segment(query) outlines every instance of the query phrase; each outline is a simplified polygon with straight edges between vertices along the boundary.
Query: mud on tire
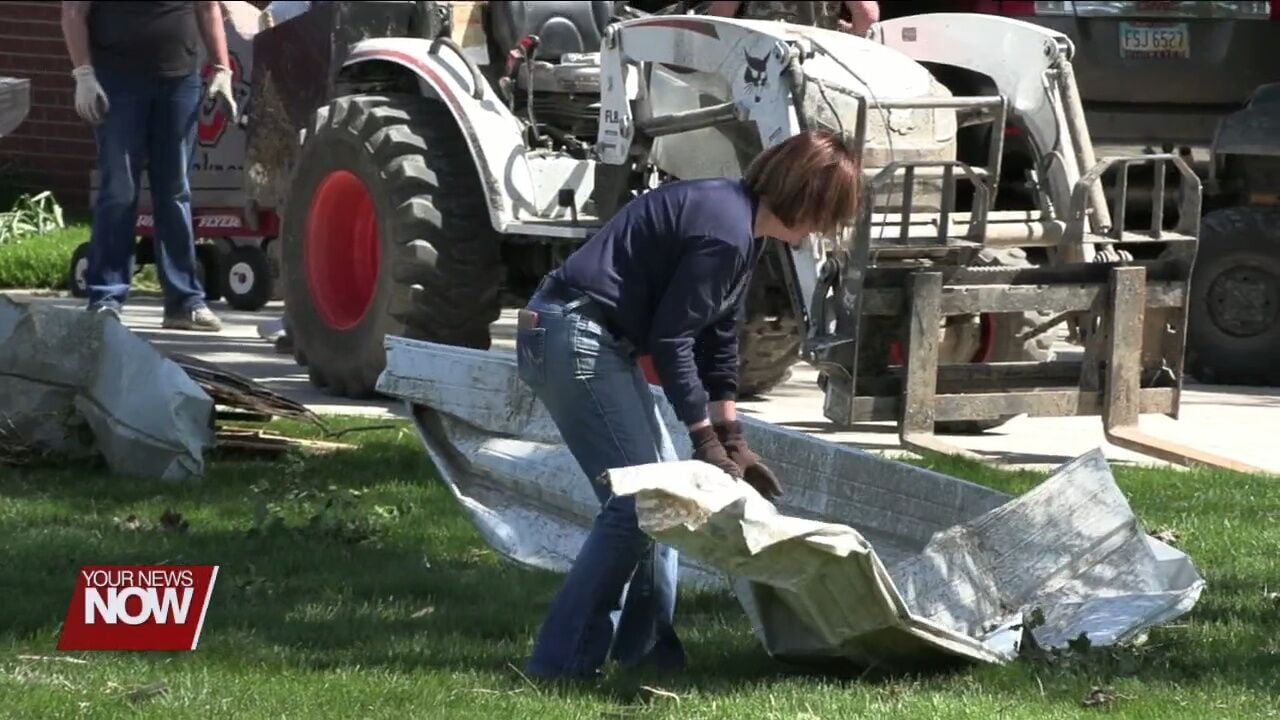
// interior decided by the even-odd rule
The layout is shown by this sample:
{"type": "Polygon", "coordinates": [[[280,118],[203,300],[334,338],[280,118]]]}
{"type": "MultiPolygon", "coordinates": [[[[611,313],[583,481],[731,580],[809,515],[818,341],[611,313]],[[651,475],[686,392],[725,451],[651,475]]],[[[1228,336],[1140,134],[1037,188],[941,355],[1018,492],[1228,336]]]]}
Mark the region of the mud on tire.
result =
{"type": "Polygon", "coordinates": [[[483,188],[464,138],[448,110],[440,102],[418,96],[386,94],[341,96],[315,113],[295,165],[284,219],[282,245],[284,292],[297,360],[306,364],[311,382],[339,396],[366,397],[374,394],[377,377],[385,367],[384,337],[388,334],[483,349],[490,345],[489,326],[500,313],[498,290],[501,274],[498,237],[490,225],[483,188]]]}
{"type": "Polygon", "coordinates": [[[803,330],[792,308],[776,264],[778,260],[770,253],[766,253],[753,275],[746,300],[746,317],[739,335],[739,397],[749,397],[762,395],[790,378],[792,366],[800,359],[803,330]]]}

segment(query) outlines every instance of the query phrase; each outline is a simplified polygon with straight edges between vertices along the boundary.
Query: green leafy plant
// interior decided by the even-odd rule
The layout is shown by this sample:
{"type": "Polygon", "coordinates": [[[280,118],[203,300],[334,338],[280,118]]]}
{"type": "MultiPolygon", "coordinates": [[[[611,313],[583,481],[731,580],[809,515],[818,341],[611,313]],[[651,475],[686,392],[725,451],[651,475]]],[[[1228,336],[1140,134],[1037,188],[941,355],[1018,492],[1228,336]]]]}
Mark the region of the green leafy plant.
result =
{"type": "Polygon", "coordinates": [[[44,191],[33,196],[26,194],[19,197],[11,211],[0,214],[0,243],[11,243],[31,235],[41,235],[65,227],[62,209],[55,199],[51,191],[44,191]]]}

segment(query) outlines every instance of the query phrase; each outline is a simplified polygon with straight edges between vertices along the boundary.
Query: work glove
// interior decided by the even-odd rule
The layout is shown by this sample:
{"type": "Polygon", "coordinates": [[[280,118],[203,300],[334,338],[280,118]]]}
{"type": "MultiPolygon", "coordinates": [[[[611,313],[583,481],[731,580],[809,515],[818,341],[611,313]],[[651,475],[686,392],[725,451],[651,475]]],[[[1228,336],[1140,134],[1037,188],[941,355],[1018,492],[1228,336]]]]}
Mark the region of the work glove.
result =
{"type": "Polygon", "coordinates": [[[232,81],[233,77],[232,72],[228,67],[221,65],[215,65],[205,98],[225,104],[231,123],[236,123],[238,119],[238,108],[234,98],[232,81]]]}
{"type": "Polygon", "coordinates": [[[76,83],[75,92],[75,108],[79,116],[87,122],[96,125],[102,122],[109,110],[109,103],[105,92],[97,80],[92,65],[82,65],[74,69],[72,73],[76,83]]]}
{"type": "Polygon", "coordinates": [[[763,497],[770,500],[783,494],[782,486],[774,474],[749,447],[747,442],[741,431],[741,424],[736,421],[718,423],[714,425],[717,438],[731,461],[741,469],[741,477],[763,497]]]}
{"type": "Polygon", "coordinates": [[[742,471],[729,457],[726,450],[722,445],[713,426],[707,426],[688,432],[693,449],[693,459],[708,463],[722,470],[737,480],[742,480],[742,471]]]}

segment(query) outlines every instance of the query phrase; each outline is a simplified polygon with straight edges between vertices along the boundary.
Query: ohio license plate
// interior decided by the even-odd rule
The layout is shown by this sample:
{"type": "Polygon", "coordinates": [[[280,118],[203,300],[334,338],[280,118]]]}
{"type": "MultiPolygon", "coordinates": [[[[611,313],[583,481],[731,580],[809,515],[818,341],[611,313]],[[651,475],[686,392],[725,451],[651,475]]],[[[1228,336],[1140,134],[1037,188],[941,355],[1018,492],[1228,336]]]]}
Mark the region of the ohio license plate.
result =
{"type": "Polygon", "coordinates": [[[1190,42],[1188,24],[1182,23],[1131,22],[1120,22],[1120,53],[1122,58],[1190,58],[1190,42]]]}

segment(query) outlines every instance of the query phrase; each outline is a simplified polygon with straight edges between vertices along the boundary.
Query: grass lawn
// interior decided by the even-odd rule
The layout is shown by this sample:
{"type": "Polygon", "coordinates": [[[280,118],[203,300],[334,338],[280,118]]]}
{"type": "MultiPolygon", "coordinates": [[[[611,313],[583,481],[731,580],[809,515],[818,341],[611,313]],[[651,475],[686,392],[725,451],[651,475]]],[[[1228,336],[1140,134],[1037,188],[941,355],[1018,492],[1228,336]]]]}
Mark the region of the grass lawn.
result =
{"type": "Polygon", "coordinates": [[[69,283],[70,261],[77,246],[89,239],[89,228],[88,224],[74,224],[50,233],[29,236],[13,241],[0,244],[0,288],[13,289],[68,289],[69,283]]]}
{"type": "MultiPolygon", "coordinates": [[[[74,251],[81,243],[88,242],[90,235],[90,224],[80,222],[50,233],[27,236],[13,242],[0,243],[0,289],[70,290],[70,264],[74,251]]],[[[159,294],[161,290],[154,264],[147,263],[133,276],[131,294],[159,294]]]]}
{"type": "MultiPolygon", "coordinates": [[[[678,616],[692,666],[678,677],[614,674],[597,687],[537,686],[518,673],[559,577],[509,566],[486,547],[434,474],[411,428],[347,434],[358,452],[275,462],[218,460],[203,484],[178,486],[113,477],[90,467],[0,467],[0,596],[4,603],[0,628],[0,715],[7,717],[249,717],[632,718],[1044,718],[1110,716],[1146,718],[1280,717],[1280,543],[1280,480],[1214,473],[1118,469],[1118,479],[1148,529],[1171,528],[1210,584],[1196,609],[1173,626],[1156,629],[1144,647],[1090,651],[1063,662],[968,668],[917,677],[870,677],[809,674],[766,658],[732,597],[684,595],[678,616]],[[216,563],[222,565],[198,650],[192,653],[58,653],[54,648],[80,564],[216,563]],[[185,532],[158,527],[166,509],[181,513],[190,526],[185,532]],[[1109,688],[1111,701],[1087,708],[1082,701],[1093,687],[1109,688]],[[167,691],[143,697],[130,692],[162,682],[167,691]]],[[[1010,474],[945,460],[934,467],[1012,492],[1024,491],[1042,477],[1032,473],[1010,474]]]]}

